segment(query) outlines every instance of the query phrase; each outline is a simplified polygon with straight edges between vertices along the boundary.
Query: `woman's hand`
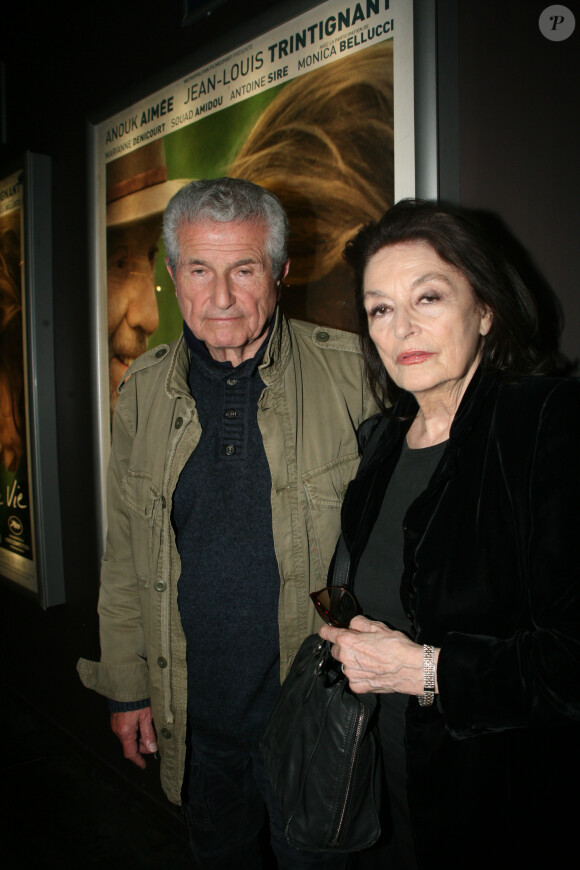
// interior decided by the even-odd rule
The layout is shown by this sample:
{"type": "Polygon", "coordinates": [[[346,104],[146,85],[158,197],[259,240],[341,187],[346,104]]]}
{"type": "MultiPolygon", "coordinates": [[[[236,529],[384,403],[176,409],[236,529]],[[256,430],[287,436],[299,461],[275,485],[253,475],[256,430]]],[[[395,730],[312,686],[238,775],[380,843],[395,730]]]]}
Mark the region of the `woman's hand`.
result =
{"type": "MultiPolygon", "coordinates": [[[[342,665],[352,691],[358,694],[371,692],[378,693],[388,693],[397,692],[412,695],[423,695],[424,688],[423,646],[412,641],[404,634],[390,629],[382,623],[370,620],[363,616],[357,616],[351,622],[349,630],[323,626],[318,633],[322,638],[333,643],[332,654],[342,665]]],[[[440,649],[435,649],[435,671],[440,649]]],[[[436,680],[435,692],[439,691],[436,680]]]]}

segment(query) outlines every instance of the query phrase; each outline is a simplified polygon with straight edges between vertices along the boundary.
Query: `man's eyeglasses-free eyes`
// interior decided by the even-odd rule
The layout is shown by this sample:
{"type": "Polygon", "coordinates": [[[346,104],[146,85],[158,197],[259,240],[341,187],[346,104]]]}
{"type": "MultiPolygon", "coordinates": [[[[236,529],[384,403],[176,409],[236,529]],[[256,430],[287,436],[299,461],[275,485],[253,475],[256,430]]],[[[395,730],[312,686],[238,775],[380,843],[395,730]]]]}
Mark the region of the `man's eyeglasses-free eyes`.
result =
{"type": "Polygon", "coordinates": [[[328,625],[341,628],[347,628],[352,618],[357,615],[363,613],[354,595],[346,586],[328,586],[317,592],[310,593],[310,596],[319,615],[328,625]]]}

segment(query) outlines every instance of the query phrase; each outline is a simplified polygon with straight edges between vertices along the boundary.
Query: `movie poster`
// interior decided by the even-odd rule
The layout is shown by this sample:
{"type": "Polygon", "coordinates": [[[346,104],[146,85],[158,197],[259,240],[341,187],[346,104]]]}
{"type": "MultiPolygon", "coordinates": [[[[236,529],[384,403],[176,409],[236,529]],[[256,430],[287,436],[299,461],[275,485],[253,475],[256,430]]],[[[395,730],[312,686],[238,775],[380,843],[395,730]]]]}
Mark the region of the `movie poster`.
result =
{"type": "Polygon", "coordinates": [[[26,305],[22,268],[23,256],[23,172],[18,172],[0,181],[0,574],[16,582],[33,592],[37,591],[36,571],[34,561],[31,495],[29,487],[30,473],[27,409],[28,405],[26,363],[27,355],[25,322],[26,305]]]}
{"type": "Polygon", "coordinates": [[[190,180],[228,175],[249,179],[277,193],[291,218],[290,266],[280,303],[289,316],[354,331],[355,325],[351,281],[341,257],[344,244],[363,224],[379,217],[398,197],[414,194],[413,61],[412,0],[329,0],[204,66],[99,124],[96,129],[97,211],[102,236],[107,238],[97,265],[100,321],[99,389],[107,410],[103,410],[103,441],[116,400],[116,388],[131,362],[148,348],[177,338],[183,326],[165,264],[160,231],[162,213],[171,196],[190,180]]]}

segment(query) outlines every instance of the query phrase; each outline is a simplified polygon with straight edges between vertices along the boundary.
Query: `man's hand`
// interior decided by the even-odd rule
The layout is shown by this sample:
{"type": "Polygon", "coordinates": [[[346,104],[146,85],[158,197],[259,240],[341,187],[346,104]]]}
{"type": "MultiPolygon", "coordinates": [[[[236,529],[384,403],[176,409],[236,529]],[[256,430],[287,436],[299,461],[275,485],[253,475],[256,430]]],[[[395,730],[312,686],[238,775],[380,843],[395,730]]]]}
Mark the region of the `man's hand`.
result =
{"type": "Polygon", "coordinates": [[[143,755],[155,753],[158,748],[153,723],[151,706],[133,711],[123,712],[115,712],[111,714],[111,728],[122,744],[124,757],[131,761],[141,769],[146,768],[146,762],[143,755]]]}

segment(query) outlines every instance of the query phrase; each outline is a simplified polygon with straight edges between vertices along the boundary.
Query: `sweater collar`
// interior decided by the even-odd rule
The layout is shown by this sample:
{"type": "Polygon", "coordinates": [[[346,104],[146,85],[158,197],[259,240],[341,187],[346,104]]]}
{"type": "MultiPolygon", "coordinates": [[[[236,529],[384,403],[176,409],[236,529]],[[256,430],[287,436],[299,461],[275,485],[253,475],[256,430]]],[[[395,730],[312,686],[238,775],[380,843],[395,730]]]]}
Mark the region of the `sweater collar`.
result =
{"type": "Polygon", "coordinates": [[[275,315],[270,323],[267,335],[254,356],[234,367],[230,361],[220,361],[213,358],[204,342],[196,337],[184,320],[183,327],[183,333],[185,341],[193,357],[197,359],[210,374],[220,377],[230,373],[235,369],[238,375],[245,377],[253,375],[261,364],[274,327],[275,315]]]}
{"type": "MultiPolygon", "coordinates": [[[[257,363],[260,375],[265,385],[269,386],[282,377],[290,361],[292,354],[292,343],[289,324],[278,306],[270,328],[269,336],[260,348],[261,354],[257,363]]],[[[190,395],[188,382],[189,370],[192,356],[204,353],[211,359],[208,351],[204,344],[193,337],[197,347],[192,349],[187,341],[185,330],[173,346],[172,359],[166,382],[166,390],[168,395],[190,395]],[[203,347],[202,351],[199,346],[203,347]]]]}

